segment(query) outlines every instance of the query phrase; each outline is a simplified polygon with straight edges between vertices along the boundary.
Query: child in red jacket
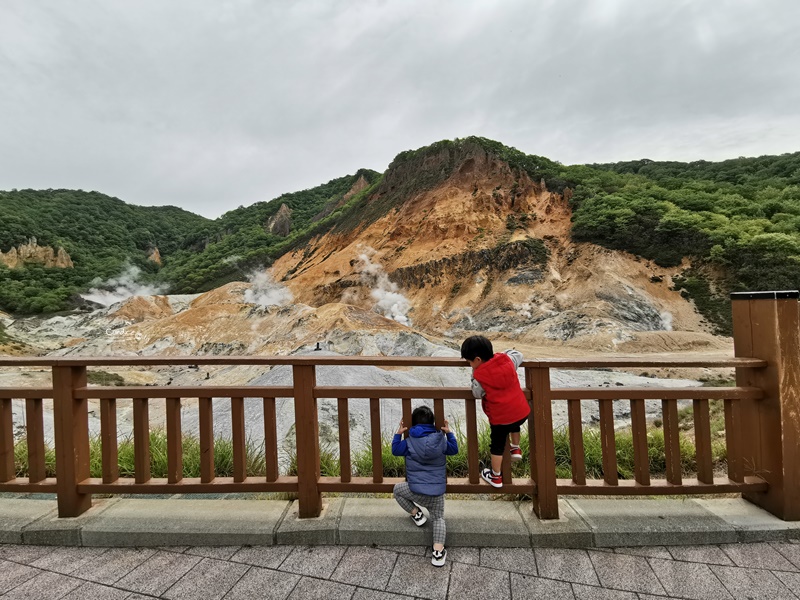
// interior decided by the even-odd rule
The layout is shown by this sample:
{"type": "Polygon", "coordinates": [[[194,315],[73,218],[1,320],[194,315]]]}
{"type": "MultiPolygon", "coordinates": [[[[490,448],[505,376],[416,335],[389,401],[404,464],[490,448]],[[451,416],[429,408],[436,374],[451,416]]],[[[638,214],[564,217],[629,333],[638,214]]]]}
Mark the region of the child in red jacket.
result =
{"type": "Polygon", "coordinates": [[[495,354],[491,342],[483,336],[471,336],[464,341],[461,348],[461,357],[468,361],[473,370],[472,379],[472,390],[475,397],[482,400],[482,407],[490,423],[491,441],[490,445],[491,467],[482,470],[481,475],[491,486],[499,488],[503,485],[501,472],[503,455],[507,436],[511,435],[511,461],[518,461],[522,459],[520,446],[520,427],[527,419],[530,412],[530,406],[520,386],[517,371],[523,360],[522,354],[515,350],[495,354]]]}

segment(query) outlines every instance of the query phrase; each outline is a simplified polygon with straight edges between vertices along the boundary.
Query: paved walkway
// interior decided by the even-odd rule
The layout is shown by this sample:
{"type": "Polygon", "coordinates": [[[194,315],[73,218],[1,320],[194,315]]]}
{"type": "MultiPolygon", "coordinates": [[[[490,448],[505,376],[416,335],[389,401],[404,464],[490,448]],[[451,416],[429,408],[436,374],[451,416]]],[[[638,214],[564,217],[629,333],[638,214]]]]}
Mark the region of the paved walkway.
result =
{"type": "Polygon", "coordinates": [[[450,548],[445,568],[432,567],[426,547],[307,546],[120,548],[58,547],[15,545],[0,545],[0,597],[5,599],[80,600],[134,600],[147,597],[194,600],[307,599],[350,599],[355,600],[411,598],[473,600],[641,599],[672,598],[713,599],[800,599],[800,543],[764,542],[747,544],[601,549],[515,548],[450,548]]]}
{"type": "Polygon", "coordinates": [[[787,524],[740,499],[698,500],[561,499],[561,519],[544,523],[532,516],[529,503],[467,500],[447,502],[448,560],[442,569],[430,565],[429,527],[416,528],[392,500],[349,498],[328,499],[320,519],[297,519],[296,503],[284,501],[197,499],[97,499],[92,509],[77,519],[57,519],[54,501],[3,497],[0,501],[0,595],[2,599],[134,600],[144,598],[208,600],[309,598],[386,599],[406,598],[445,599],[636,599],[677,598],[708,599],[800,599],[800,524],[787,524]]]}

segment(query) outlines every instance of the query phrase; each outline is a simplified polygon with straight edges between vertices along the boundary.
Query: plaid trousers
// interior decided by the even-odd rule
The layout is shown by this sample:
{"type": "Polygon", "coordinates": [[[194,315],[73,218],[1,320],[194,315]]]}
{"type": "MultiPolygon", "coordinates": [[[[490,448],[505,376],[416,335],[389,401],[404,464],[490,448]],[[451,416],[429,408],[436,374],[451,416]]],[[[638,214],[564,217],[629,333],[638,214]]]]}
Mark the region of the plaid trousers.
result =
{"type": "Polygon", "coordinates": [[[411,514],[415,504],[428,510],[433,528],[433,544],[438,543],[444,545],[446,536],[446,527],[444,517],[444,495],[432,496],[415,493],[411,491],[407,482],[403,482],[395,485],[393,491],[394,497],[400,506],[407,512],[411,514]]]}

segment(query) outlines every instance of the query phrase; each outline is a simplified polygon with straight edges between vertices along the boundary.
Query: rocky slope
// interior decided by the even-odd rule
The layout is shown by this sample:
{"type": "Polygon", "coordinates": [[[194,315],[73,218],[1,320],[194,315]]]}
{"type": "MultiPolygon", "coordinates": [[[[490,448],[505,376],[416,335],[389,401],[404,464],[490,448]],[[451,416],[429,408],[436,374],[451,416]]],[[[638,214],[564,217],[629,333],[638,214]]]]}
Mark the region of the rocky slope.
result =
{"type": "Polygon", "coordinates": [[[570,240],[570,191],[550,192],[545,181],[536,181],[473,143],[456,149],[446,148],[416,161],[412,170],[407,164],[394,164],[370,199],[365,214],[375,205],[393,206],[384,216],[319,236],[303,248],[280,258],[271,269],[276,280],[284,282],[298,300],[313,307],[339,301],[379,312],[429,334],[456,340],[475,330],[543,349],[565,346],[582,351],[649,351],[720,350],[728,348],[727,342],[714,337],[692,304],[671,289],[671,277],[686,268],[664,269],[632,255],[570,240]],[[431,181],[428,187],[416,183],[431,181]]]}

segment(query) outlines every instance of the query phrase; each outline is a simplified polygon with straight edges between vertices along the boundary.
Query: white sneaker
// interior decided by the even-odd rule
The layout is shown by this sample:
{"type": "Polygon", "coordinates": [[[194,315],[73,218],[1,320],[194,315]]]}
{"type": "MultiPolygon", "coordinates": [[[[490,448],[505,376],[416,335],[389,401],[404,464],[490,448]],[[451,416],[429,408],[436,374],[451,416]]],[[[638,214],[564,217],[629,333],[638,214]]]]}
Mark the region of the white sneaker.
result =
{"type": "Polygon", "coordinates": [[[432,557],[431,561],[432,565],[437,567],[441,567],[445,565],[446,558],[447,552],[445,547],[441,550],[432,549],[432,557]]]}
{"type": "Polygon", "coordinates": [[[415,505],[417,508],[417,512],[411,516],[412,519],[415,525],[419,527],[423,525],[427,522],[427,519],[423,512],[421,507],[415,503],[415,505]]]}

